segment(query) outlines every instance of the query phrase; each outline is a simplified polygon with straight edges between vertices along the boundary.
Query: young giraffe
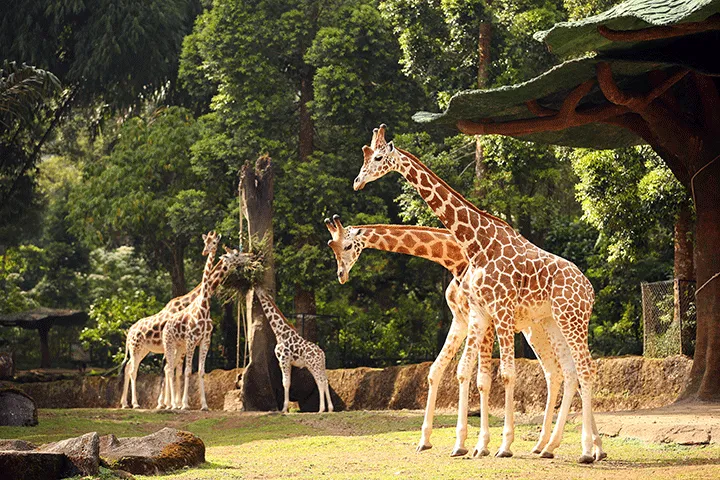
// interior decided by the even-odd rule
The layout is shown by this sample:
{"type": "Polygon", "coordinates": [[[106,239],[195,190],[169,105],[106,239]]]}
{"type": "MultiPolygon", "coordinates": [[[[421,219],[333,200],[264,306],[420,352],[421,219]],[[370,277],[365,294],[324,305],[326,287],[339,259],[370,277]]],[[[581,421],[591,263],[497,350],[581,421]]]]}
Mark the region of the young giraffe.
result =
{"type": "MultiPolygon", "coordinates": [[[[124,368],[124,383],[121,404],[121,408],[128,408],[127,400],[128,388],[131,384],[132,408],[139,408],[139,404],[137,399],[136,382],[137,373],[141,362],[148,353],[164,353],[161,335],[169,316],[181,311],[189,305],[200,294],[200,284],[190,292],[182,296],[173,299],[159,312],[151,316],[141,319],[131,326],[127,331],[125,357],[121,365],[119,376],[123,374],[124,368]],[[125,367],[128,362],[129,366],[125,367]]],[[[214,260],[221,236],[212,230],[207,234],[203,234],[204,248],[202,254],[207,256],[205,271],[211,268],[214,260]]],[[[157,408],[161,408],[166,401],[165,389],[162,385],[157,408]]]]}
{"type": "MultiPolygon", "coordinates": [[[[453,314],[453,319],[444,346],[430,369],[428,376],[429,389],[421,438],[417,448],[418,452],[431,448],[430,441],[438,386],[445,369],[458,350],[467,333],[469,308],[466,298],[459,295],[459,283],[470,262],[448,230],[435,228],[397,225],[368,225],[344,227],[336,214],[332,220],[324,219],[332,238],[328,243],[334,253],[338,265],[337,275],[340,283],[346,283],[350,271],[364,249],[369,248],[406,254],[428,259],[437,263],[448,269],[455,277],[446,290],[446,300],[453,314]]],[[[532,453],[540,453],[549,440],[552,423],[552,414],[563,378],[562,370],[567,370],[566,389],[578,384],[570,353],[561,338],[552,338],[542,324],[532,325],[523,332],[538,358],[545,374],[547,385],[547,398],[542,431],[532,453]],[[556,356],[555,348],[559,349],[563,359],[562,365],[556,356]]],[[[489,367],[494,337],[492,329],[489,329],[479,348],[478,385],[482,385],[482,379],[490,376],[489,367]]],[[[574,391],[564,393],[557,424],[561,426],[554,433],[553,443],[559,443],[574,391]]],[[[459,430],[457,444],[453,452],[455,456],[467,454],[459,430]]],[[[595,454],[597,458],[604,458],[599,435],[594,431],[595,454]]],[[[483,415],[487,413],[487,396],[480,390],[483,415]]],[[[459,418],[458,428],[462,430],[462,423],[459,418]]]]}
{"type": "MultiPolygon", "coordinates": [[[[514,439],[514,333],[523,330],[533,322],[552,316],[555,322],[548,322],[548,327],[557,326],[569,346],[579,379],[582,403],[582,455],[578,458],[580,463],[594,462],[592,426],[592,389],[596,366],[590,354],[587,342],[588,325],[594,297],[592,285],[573,263],[542,250],[528,241],[500,219],[480,210],[455,191],[410,153],[396,148],[384,140],[385,124],[374,131],[372,146],[363,146],[364,163],[354,182],[355,191],[391,171],[397,171],[411,184],[452,234],[471,262],[461,284],[461,290],[467,294],[470,311],[468,339],[458,367],[461,395],[459,415],[467,416],[467,379],[480,342],[492,324],[496,328],[501,356],[501,373],[505,386],[505,421],[502,444],[496,456],[511,457],[510,446],[514,439]]],[[[487,448],[487,439],[481,437],[475,450],[483,453],[487,448]]],[[[551,456],[556,445],[548,444],[540,455],[551,456]]],[[[488,392],[489,388],[485,383],[481,388],[488,392]]]]}
{"type": "Polygon", "coordinates": [[[199,380],[199,390],[201,401],[201,410],[208,410],[204,388],[205,360],[209,349],[213,327],[212,320],[210,316],[210,298],[231,270],[244,261],[246,257],[236,250],[230,250],[226,248],[226,252],[212,269],[204,273],[198,296],[181,312],[170,315],[162,332],[162,341],[166,356],[165,377],[170,386],[169,390],[173,408],[179,408],[179,387],[176,383],[173,373],[180,357],[185,354],[184,386],[181,409],[185,410],[189,408],[188,396],[189,390],[189,380],[195,348],[199,346],[198,374],[199,380]]]}
{"type": "Polygon", "coordinates": [[[303,338],[288,324],[286,319],[269,294],[262,289],[256,289],[256,295],[275,335],[277,343],[275,353],[279,363],[282,375],[282,381],[284,389],[284,400],[282,412],[287,414],[289,402],[289,391],[291,383],[291,372],[292,366],[305,367],[309,370],[316,382],[319,392],[319,412],[325,412],[325,398],[327,398],[328,412],[332,412],[333,408],[326,371],[325,355],[322,349],[315,344],[303,338]]]}

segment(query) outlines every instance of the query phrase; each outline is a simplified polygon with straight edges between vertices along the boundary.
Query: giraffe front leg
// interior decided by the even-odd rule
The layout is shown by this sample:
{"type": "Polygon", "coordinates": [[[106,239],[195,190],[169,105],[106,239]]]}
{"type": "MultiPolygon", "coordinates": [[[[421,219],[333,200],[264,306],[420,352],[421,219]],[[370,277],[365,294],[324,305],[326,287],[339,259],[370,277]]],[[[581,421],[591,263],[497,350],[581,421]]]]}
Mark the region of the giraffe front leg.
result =
{"type": "Polygon", "coordinates": [[[483,339],[479,349],[478,361],[477,385],[479,390],[481,407],[481,420],[480,431],[478,441],[472,455],[474,457],[488,456],[490,453],[488,446],[490,437],[489,424],[489,397],[491,384],[492,380],[490,372],[490,366],[494,336],[493,329],[488,325],[483,339]]]}
{"type": "MultiPolygon", "coordinates": [[[[500,347],[501,363],[500,361],[501,375],[505,388],[505,409],[503,435],[503,440],[499,450],[496,454],[496,457],[510,457],[513,455],[510,447],[514,440],[514,386],[515,380],[514,349],[514,332],[507,328],[498,328],[497,333],[500,347]]],[[[502,316],[499,319],[501,325],[508,321],[506,319],[504,323],[502,316]]]]}
{"type": "Polygon", "coordinates": [[[190,408],[189,403],[189,390],[190,376],[192,369],[192,364],[194,355],[195,345],[188,344],[186,347],[185,370],[184,375],[184,383],[183,390],[182,403],[181,410],[187,410],[190,408]]]}
{"type": "Polygon", "coordinates": [[[554,349],[548,334],[543,326],[539,324],[533,324],[523,332],[529,344],[535,353],[539,361],[544,373],[546,381],[547,394],[542,427],[538,440],[530,453],[541,454],[548,443],[552,432],[552,425],[553,413],[561,387],[563,376],[558,358],[559,356],[554,349]]]}
{"type": "Polygon", "coordinates": [[[282,411],[283,414],[287,414],[289,406],[289,393],[291,382],[291,372],[292,366],[291,366],[289,358],[283,358],[282,361],[279,357],[279,362],[281,367],[282,377],[282,382],[284,390],[284,401],[282,411]]]}
{"type": "Polygon", "coordinates": [[[201,411],[207,411],[209,410],[206,399],[204,385],[205,363],[210,344],[210,336],[204,339],[200,345],[199,352],[198,372],[199,382],[199,390],[201,402],[201,411]]]}
{"type": "Polygon", "coordinates": [[[452,457],[464,456],[469,451],[465,447],[465,443],[467,436],[467,426],[469,391],[469,385],[472,366],[473,361],[477,358],[477,344],[479,341],[476,331],[477,326],[471,320],[467,341],[460,360],[458,364],[457,377],[459,384],[458,413],[456,431],[456,440],[455,445],[451,454],[452,457]]]}
{"type": "Polygon", "coordinates": [[[430,368],[428,375],[428,395],[421,432],[421,437],[416,450],[417,454],[432,447],[430,440],[433,428],[434,414],[439,384],[445,370],[452,359],[458,350],[467,333],[467,320],[463,321],[458,320],[458,316],[454,315],[453,321],[444,344],[438,356],[430,368]]]}
{"type": "Polygon", "coordinates": [[[177,408],[176,401],[176,387],[174,375],[174,367],[176,360],[176,352],[174,348],[168,346],[165,350],[166,362],[164,369],[166,388],[165,401],[171,403],[172,410],[173,409],[177,408]]]}
{"type": "Polygon", "coordinates": [[[121,400],[121,408],[125,409],[130,407],[127,400],[128,391],[130,384],[130,370],[133,364],[133,357],[130,353],[130,357],[126,365],[123,373],[124,377],[123,386],[123,390],[121,400]]]}

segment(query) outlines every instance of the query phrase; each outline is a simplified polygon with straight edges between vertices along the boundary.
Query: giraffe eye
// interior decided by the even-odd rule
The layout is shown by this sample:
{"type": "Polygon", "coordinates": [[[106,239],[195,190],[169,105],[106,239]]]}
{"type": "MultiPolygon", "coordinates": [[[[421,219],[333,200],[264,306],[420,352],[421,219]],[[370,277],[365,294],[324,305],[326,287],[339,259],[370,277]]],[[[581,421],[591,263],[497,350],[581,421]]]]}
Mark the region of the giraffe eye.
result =
{"type": "Polygon", "coordinates": [[[350,250],[352,248],[352,244],[348,244],[350,245],[346,245],[343,249],[346,251],[350,250]]]}
{"type": "Polygon", "coordinates": [[[376,161],[378,161],[382,160],[383,156],[379,154],[374,157],[375,162],[376,161]]]}

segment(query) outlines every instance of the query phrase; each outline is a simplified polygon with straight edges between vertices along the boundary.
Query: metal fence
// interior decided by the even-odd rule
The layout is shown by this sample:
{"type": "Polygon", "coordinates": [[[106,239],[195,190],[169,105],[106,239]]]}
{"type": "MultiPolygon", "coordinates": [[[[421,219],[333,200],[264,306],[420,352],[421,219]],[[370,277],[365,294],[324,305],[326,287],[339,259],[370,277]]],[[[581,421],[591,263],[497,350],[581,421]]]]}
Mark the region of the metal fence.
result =
{"type": "Polygon", "coordinates": [[[644,356],[658,358],[679,354],[690,356],[694,355],[696,323],[695,290],[695,282],[678,280],[665,281],[641,284],[644,336],[643,346],[644,356]]]}

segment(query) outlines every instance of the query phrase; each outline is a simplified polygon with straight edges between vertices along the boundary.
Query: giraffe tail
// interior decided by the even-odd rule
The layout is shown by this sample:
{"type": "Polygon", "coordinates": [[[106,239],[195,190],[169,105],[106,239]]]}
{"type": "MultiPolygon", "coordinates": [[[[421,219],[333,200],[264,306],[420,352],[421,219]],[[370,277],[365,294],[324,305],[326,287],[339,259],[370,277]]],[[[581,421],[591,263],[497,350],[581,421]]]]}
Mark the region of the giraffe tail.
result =
{"type": "Polygon", "coordinates": [[[129,346],[127,342],[126,341],[125,355],[123,360],[121,364],[119,365],[118,370],[118,383],[121,387],[122,386],[124,378],[124,372],[126,364],[128,363],[129,357],[128,352],[129,354],[129,346]]]}

